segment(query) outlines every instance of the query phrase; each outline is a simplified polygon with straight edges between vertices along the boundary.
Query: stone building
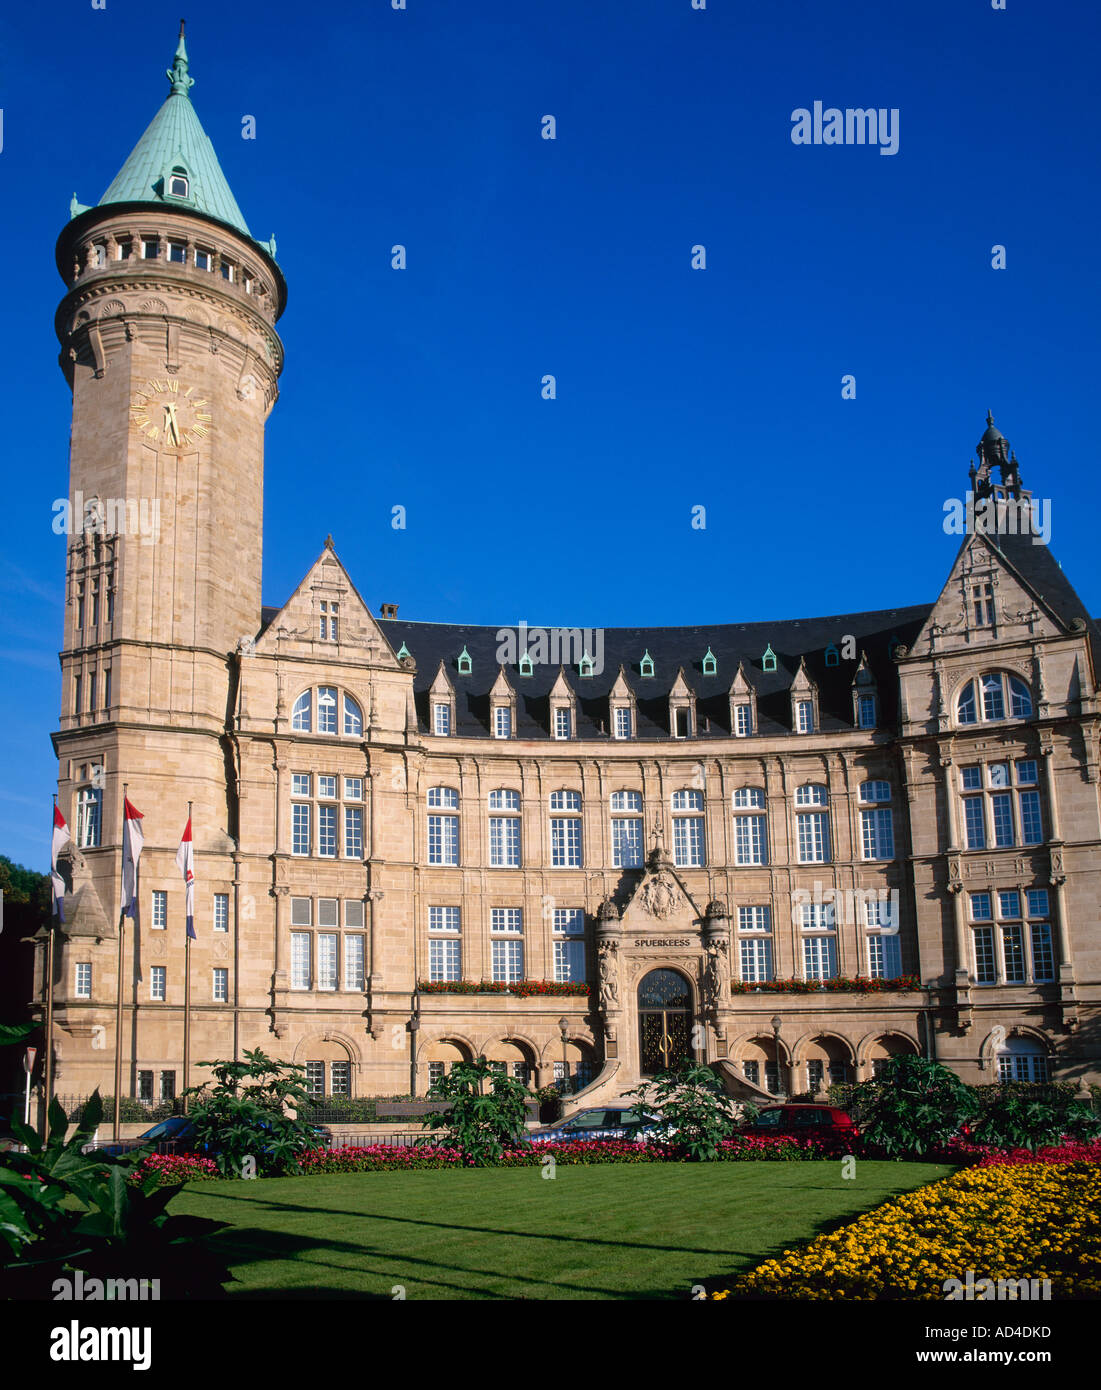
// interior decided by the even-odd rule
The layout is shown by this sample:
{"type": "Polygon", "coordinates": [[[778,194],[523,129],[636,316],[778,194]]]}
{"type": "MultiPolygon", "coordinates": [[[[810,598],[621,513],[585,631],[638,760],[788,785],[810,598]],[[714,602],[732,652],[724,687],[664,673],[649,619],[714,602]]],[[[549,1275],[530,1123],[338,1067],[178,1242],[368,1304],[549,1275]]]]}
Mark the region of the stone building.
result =
{"type": "Polygon", "coordinates": [[[1035,515],[1007,442],[989,419],[968,486],[987,519],[970,527],[935,603],[822,618],[659,629],[518,630],[406,621],[391,604],[373,615],[329,540],[282,607],[261,607],[263,441],[284,357],[275,326],[286,297],[274,245],[252,237],[193,109],[182,32],[165,102],[98,205],[75,204],[56,251],[66,291],[55,320],[73,408],[62,708],[56,743],[59,803],[75,834],[55,978],[56,1089],[71,1094],[113,1084],[123,791],[145,817],[137,928],[127,922],[123,963],[124,1081],[130,1094],[157,1097],[183,1086],[184,886],[173,859],[191,802],[196,846],[197,938],[190,952],[192,1059],[223,1058],[253,1047],[305,1064],[319,1093],[420,1094],[450,1061],[483,1053],[538,1086],[567,1073],[591,1100],[613,1099],[654,1069],[690,1054],[717,1065],[733,1093],[818,1091],[832,1080],[865,1078],[897,1051],[935,1055],[969,1080],[1099,1077],[1101,999],[1098,630],[1046,546],[1027,530],[1035,515]]]}

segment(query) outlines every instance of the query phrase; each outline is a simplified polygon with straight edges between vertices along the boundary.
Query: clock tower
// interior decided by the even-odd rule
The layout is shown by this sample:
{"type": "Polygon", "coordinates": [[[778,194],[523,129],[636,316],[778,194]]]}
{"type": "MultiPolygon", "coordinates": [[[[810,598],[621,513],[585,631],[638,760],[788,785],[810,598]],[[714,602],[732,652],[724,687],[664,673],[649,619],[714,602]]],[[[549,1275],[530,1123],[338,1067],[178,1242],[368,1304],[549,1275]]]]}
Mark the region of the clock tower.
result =
{"type": "Polygon", "coordinates": [[[274,327],[285,305],[286,285],[275,259],[275,243],[253,238],[192,104],[188,57],[182,23],[166,98],[99,202],[88,207],[73,197],[68,223],[57,240],[56,260],[67,290],[55,315],[61,365],[73,393],[68,507],[53,527],[66,532],[66,597],[60,726],[53,739],[59,760],[59,803],[74,832],[73,896],[67,934],[113,934],[119,911],[118,858],[123,782],[144,817],[150,871],[156,865],[155,847],[178,839],[190,800],[195,802],[196,852],[232,851],[239,832],[231,746],[239,652],[249,649],[260,628],[264,427],[277,395],[284,350],[274,327]]]}

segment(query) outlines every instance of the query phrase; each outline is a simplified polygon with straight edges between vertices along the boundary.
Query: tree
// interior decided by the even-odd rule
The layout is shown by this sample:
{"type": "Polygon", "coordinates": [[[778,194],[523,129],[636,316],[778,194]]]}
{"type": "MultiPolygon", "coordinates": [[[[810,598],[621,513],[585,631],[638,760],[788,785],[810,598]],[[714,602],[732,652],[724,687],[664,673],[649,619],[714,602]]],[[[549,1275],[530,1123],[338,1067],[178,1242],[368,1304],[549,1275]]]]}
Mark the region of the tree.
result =
{"type": "Polygon", "coordinates": [[[0,854],[0,888],[7,903],[32,904],[41,909],[49,911],[51,901],[50,876],[33,870],[16,863],[7,856],[0,854]]]}
{"type": "Polygon", "coordinates": [[[721,1082],[710,1067],[685,1060],[679,1068],[663,1071],[628,1094],[638,1100],[639,1109],[658,1115],[657,1135],[670,1140],[690,1158],[698,1162],[717,1158],[719,1143],[731,1135],[740,1113],[735,1103],[726,1094],[721,1082]]]}
{"type": "Polygon", "coordinates": [[[317,1146],[317,1135],[309,1124],[286,1113],[287,1104],[297,1107],[309,1106],[311,1099],[305,1085],[305,1067],[271,1059],[260,1048],[245,1052],[245,1060],[199,1063],[213,1070],[216,1081],[189,1088],[183,1094],[191,1100],[187,1114],[195,1126],[197,1150],[210,1154],[224,1178],[301,1171],[300,1155],[317,1146]]]}
{"type": "Polygon", "coordinates": [[[890,1057],[877,1077],[853,1086],[850,1104],[853,1117],[859,1124],[863,1140],[889,1157],[919,1156],[939,1150],[978,1114],[979,1102],[976,1093],[948,1068],[912,1054],[890,1057]]]}
{"type": "Polygon", "coordinates": [[[502,1067],[489,1063],[483,1055],[470,1062],[455,1063],[429,1090],[428,1098],[450,1101],[446,1110],[433,1112],[425,1117],[425,1124],[432,1130],[448,1129],[453,1144],[462,1151],[465,1162],[472,1166],[484,1166],[499,1158],[506,1147],[515,1147],[524,1135],[528,1090],[522,1082],[507,1076],[502,1067]]]}

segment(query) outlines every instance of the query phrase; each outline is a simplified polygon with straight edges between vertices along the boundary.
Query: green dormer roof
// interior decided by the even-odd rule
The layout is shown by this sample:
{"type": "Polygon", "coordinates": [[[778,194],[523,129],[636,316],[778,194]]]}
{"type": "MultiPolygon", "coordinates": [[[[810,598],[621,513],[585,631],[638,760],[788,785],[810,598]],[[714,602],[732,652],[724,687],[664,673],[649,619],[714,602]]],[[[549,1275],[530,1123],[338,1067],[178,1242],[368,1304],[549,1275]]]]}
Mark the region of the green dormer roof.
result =
{"type": "Polygon", "coordinates": [[[203,130],[188,94],[194,80],[190,77],[182,22],[173,66],[166,71],[171,85],[170,93],[100,201],[100,205],[118,203],[145,202],[194,210],[227,224],[248,236],[252,236],[220,167],[212,143],[203,130]],[[186,195],[172,196],[169,182],[175,169],[182,172],[187,181],[186,195]]]}

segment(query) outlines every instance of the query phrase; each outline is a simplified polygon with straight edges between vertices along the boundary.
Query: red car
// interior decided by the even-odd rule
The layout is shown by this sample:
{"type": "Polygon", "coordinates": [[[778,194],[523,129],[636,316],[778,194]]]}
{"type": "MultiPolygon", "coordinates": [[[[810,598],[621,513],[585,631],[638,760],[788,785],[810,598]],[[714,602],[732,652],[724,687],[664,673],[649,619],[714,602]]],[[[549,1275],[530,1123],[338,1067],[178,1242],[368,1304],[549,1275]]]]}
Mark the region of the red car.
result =
{"type": "Polygon", "coordinates": [[[745,1126],[746,1132],[757,1134],[774,1134],[855,1136],[857,1127],[848,1113],[835,1107],[805,1103],[801,1104],[782,1104],[762,1109],[755,1120],[745,1126]]]}

